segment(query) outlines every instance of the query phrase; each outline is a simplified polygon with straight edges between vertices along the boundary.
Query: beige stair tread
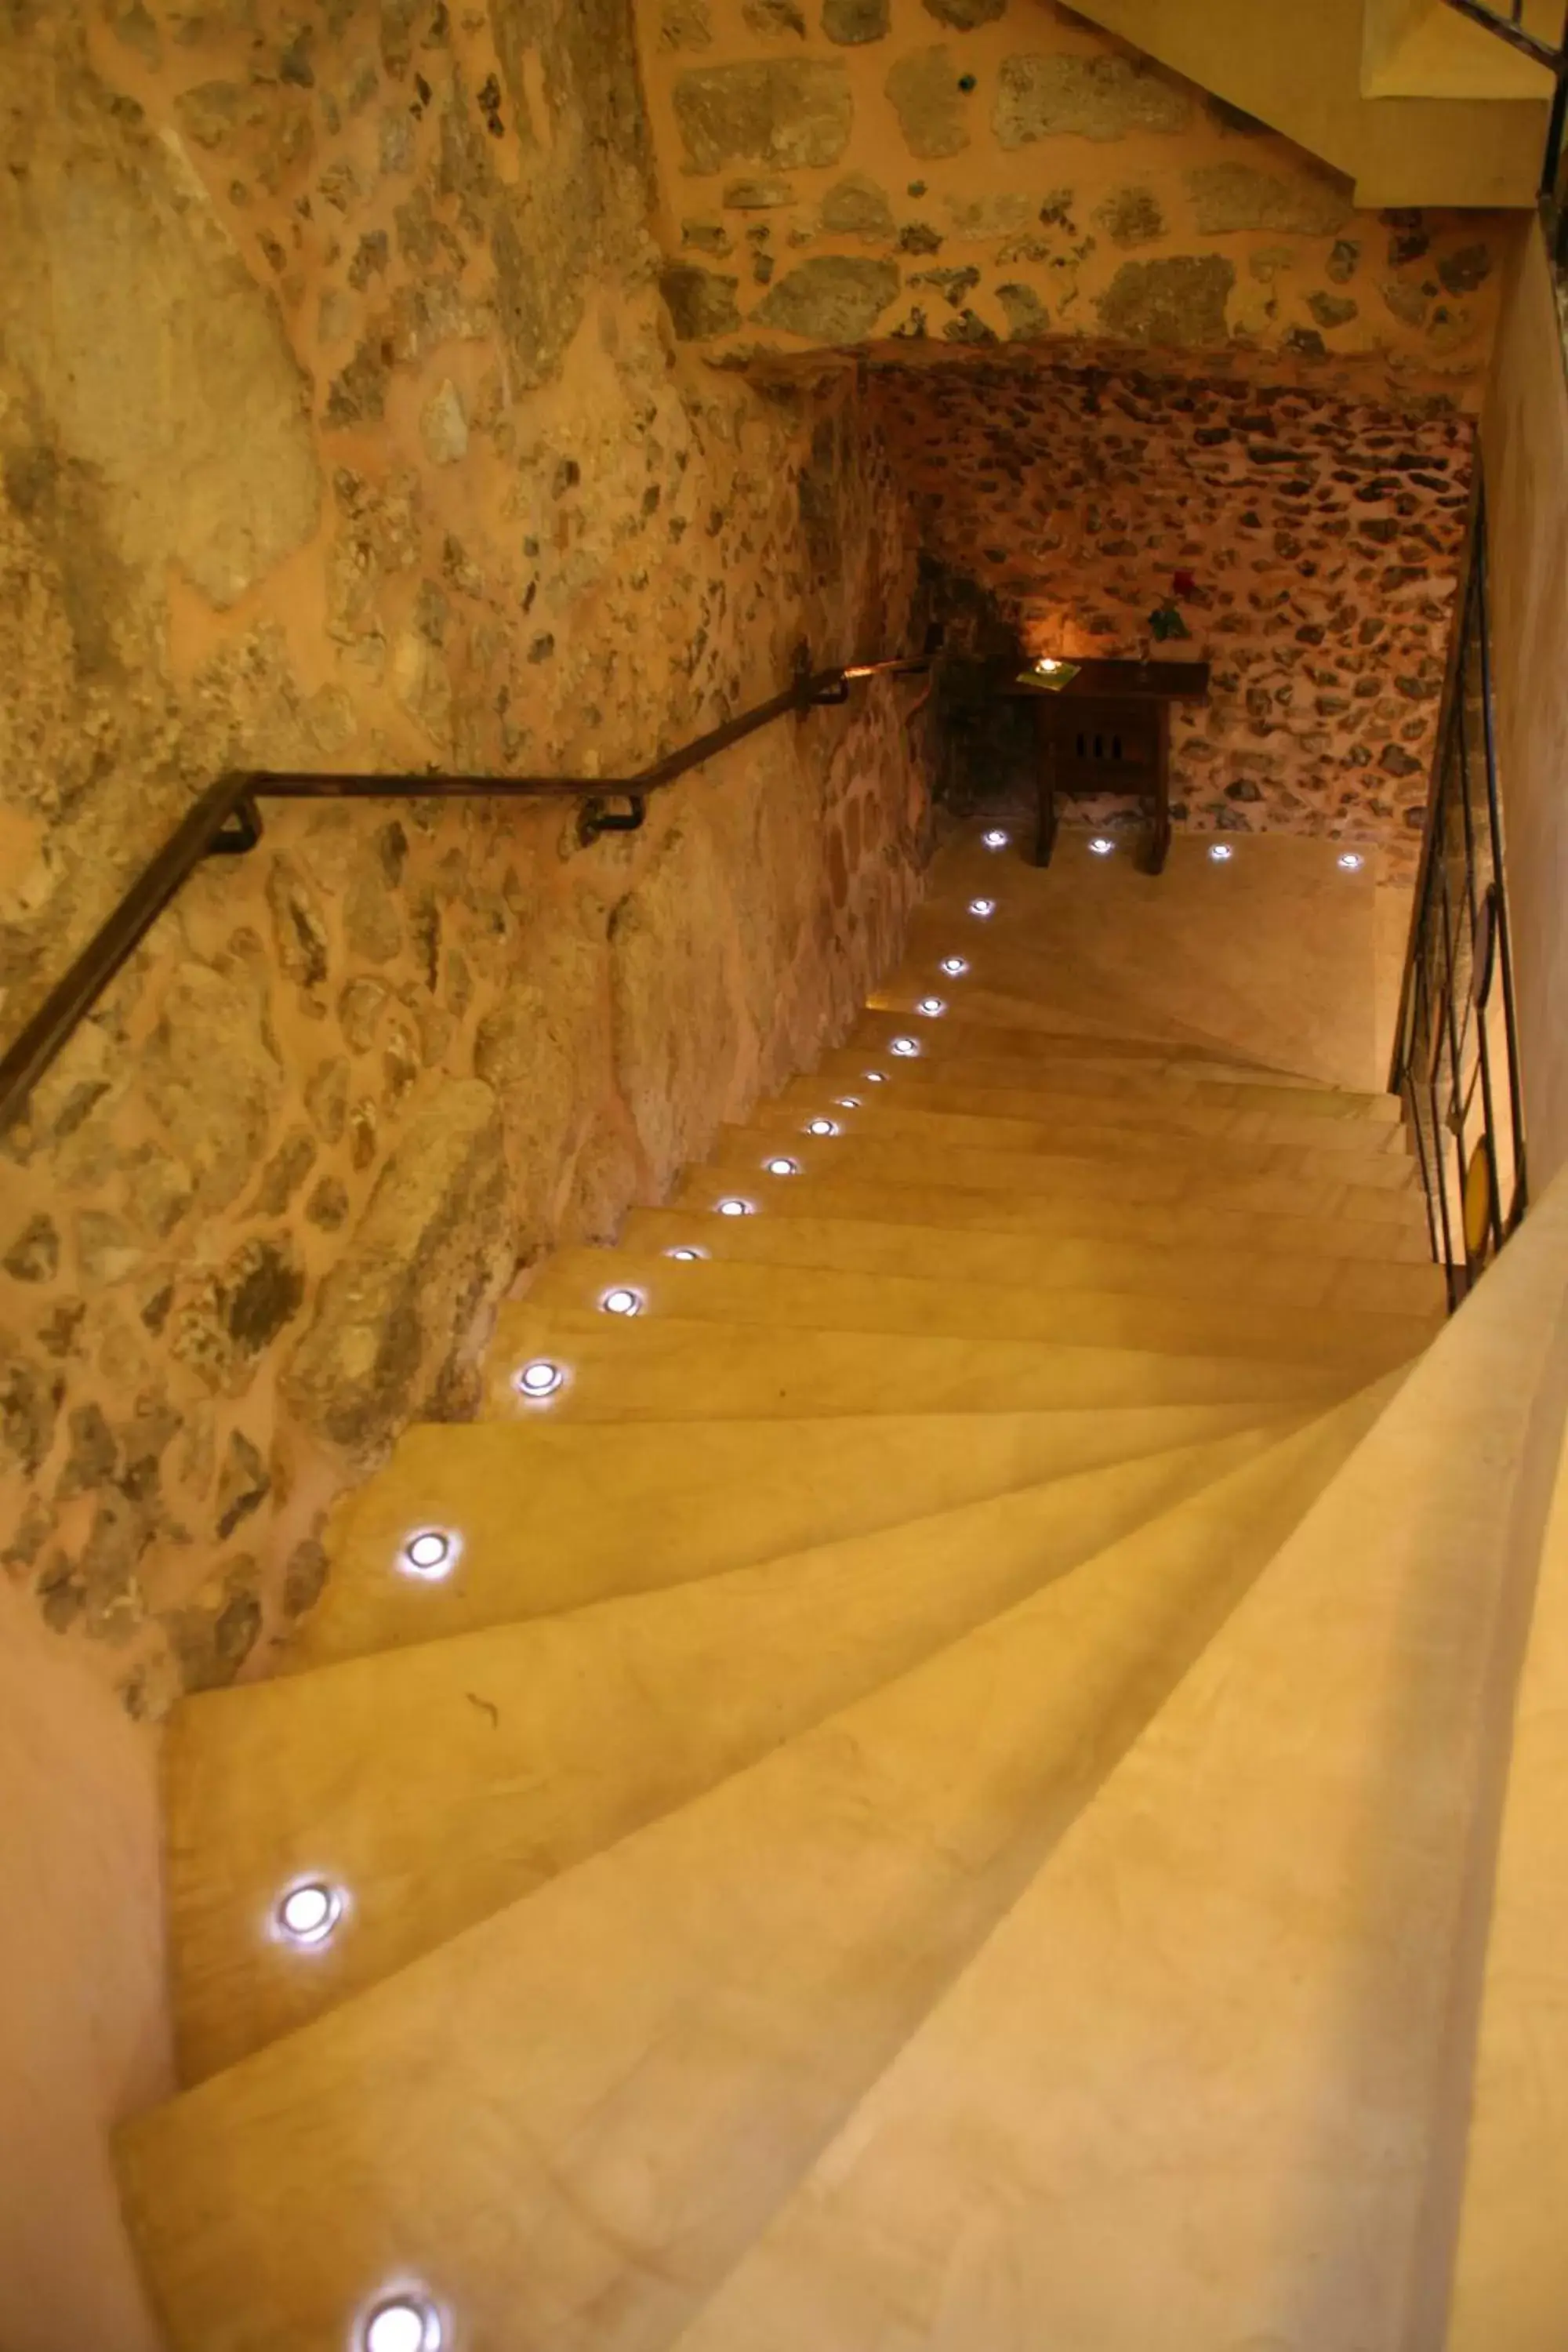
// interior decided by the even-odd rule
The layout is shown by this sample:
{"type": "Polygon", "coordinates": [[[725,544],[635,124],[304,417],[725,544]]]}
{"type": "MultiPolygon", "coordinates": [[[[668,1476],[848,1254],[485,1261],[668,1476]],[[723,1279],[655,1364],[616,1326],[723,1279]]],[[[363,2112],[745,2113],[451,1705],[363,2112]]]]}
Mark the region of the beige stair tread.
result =
{"type": "Polygon", "coordinates": [[[340,1504],[328,1530],[332,1570],[321,1601],[300,1629],[289,1664],[310,1667],[706,1577],[1101,1465],[1228,1436],[1279,1408],[1227,1405],[826,1417],[633,1422],[610,1438],[600,1424],[529,1413],[522,1421],[415,1426],[403,1434],[388,1465],[340,1504]],[[461,1549],[452,1573],[435,1581],[405,1574],[396,1564],[410,1534],[433,1528],[458,1538],[461,1549]]]}
{"type": "Polygon", "coordinates": [[[1250,1156],[1185,1152],[1103,1155],[946,1149],[939,1154],[855,1134],[820,1140],[784,1130],[725,1129],[718,1139],[708,1166],[761,1187],[773,1199],[783,1181],[805,1190],[805,1180],[819,1175],[873,1176],[890,1184],[921,1183],[939,1170],[943,1182],[963,1189],[1075,1193],[1133,1202],[1200,1197],[1220,1213],[1227,1205],[1324,1215],[1380,1216],[1425,1226],[1425,1208],[1415,1186],[1415,1163],[1405,1160],[1355,1160],[1348,1175],[1341,1155],[1310,1154],[1292,1150],[1250,1156]],[[765,1174],[765,1161],[780,1155],[795,1161],[800,1173],[783,1179],[765,1174]]]}
{"type": "Polygon", "coordinates": [[[893,1036],[914,1034],[930,1057],[938,1061],[1000,1062],[1015,1065],[1052,1064],[1071,1056],[1099,1064],[1110,1059],[1122,1066],[1201,1065],[1214,1074],[1276,1082],[1279,1075],[1262,1066],[1242,1063],[1223,1049],[1175,1043],[1169,1038],[1100,1031],[1086,1033],[1056,1028],[1044,1017],[1014,1024],[954,1017],[927,1022],[879,1005],[873,997],[847,1041],[852,1048],[883,1055],[893,1036]]]}
{"type": "MultiPolygon", "coordinates": [[[[1185,1355],[1237,1354],[1361,1364],[1364,1376],[1412,1355],[1433,1336],[1436,1318],[1300,1305],[1286,1318],[1272,1300],[1252,1301],[1224,1287],[1205,1295],[1160,1296],[1117,1289],[1036,1289],[1018,1282],[982,1283],[923,1270],[882,1274],[725,1260],[675,1262],[658,1252],[586,1247],[561,1250],[545,1262],[530,1286],[529,1307],[541,1315],[557,1308],[592,1315],[606,1293],[620,1286],[637,1294],[645,1323],[664,1318],[764,1326],[775,1332],[861,1330],[886,1334],[1039,1341],[1084,1347],[1154,1348],[1185,1355]]],[[[509,1310],[503,1307],[497,1325],[497,1345],[509,1345],[509,1310]]]]}
{"type": "Polygon", "coordinates": [[[541,2352],[570,2343],[655,2352],[712,2294],[817,2153],[1005,1911],[1376,1413],[1376,1394],[1355,1400],[879,1689],[362,1995],[124,2129],[119,2149],[127,2204],[174,2352],[340,2352],[366,2301],[412,2273],[455,2315],[474,2352],[541,2352]]]}
{"type": "Polygon", "coordinates": [[[862,1091],[871,1097],[850,1109],[823,1095],[805,1116],[793,1101],[759,1104],[743,1125],[745,1130],[788,1137],[805,1133],[807,1116],[829,1117],[844,1136],[873,1140],[904,1134],[934,1150],[1033,1151],[1103,1158],[1154,1154],[1220,1167],[1321,1172],[1330,1160],[1346,1181],[1384,1181],[1381,1167],[1363,1179],[1361,1166],[1367,1160],[1392,1161],[1406,1183],[1418,1178],[1405,1129],[1369,1122],[1306,1122],[1241,1113],[1166,1115],[1155,1105],[1130,1118],[1099,1116],[1094,1108],[1067,1107],[1045,1116],[997,1115],[927,1108],[894,1086],[862,1091]]]}
{"type": "MultiPolygon", "coordinates": [[[[1205,1485],[1268,1450],[1293,1424],[1272,1423],[1221,1440],[1091,1466],[952,1509],[718,1574],[519,1624],[505,1624],[189,1701],[169,1727],[167,1865],[181,2079],[198,2080],[360,1991],[898,1675],[1205,1485]],[[353,1910],[331,1945],[301,1970],[297,1953],[256,1930],[288,1885],[316,1875],[353,1891],[353,1910]],[[421,1766],[409,1774],[410,1727],[416,1726],[421,1766]]],[[[600,1466],[640,1526],[645,1496],[619,1464],[600,1466]]],[[[526,1575],[529,1547],[520,1539],[509,1566],[526,1575]]],[[[502,1601],[478,1617],[514,1615],[502,1601]]]]}
{"type": "Polygon", "coordinates": [[[489,1412],[587,1421],[826,1417],[846,1414],[1016,1412],[1158,1405],[1251,1403],[1265,1412],[1278,1403],[1342,1394],[1352,1375],[1326,1364],[1015,1340],[905,1335],[891,1348],[886,1333],[803,1329],[782,1338],[769,1328],[662,1317],[620,1321],[594,1310],[542,1309],[525,1304],[506,1308],[487,1366],[489,1412]],[[523,1399],[515,1387],[516,1371],[535,1359],[557,1364],[566,1377],[561,1390],[542,1403],[523,1399]]]}
{"type": "Polygon", "coordinates": [[[1404,1264],[1250,1245],[1239,1248],[1205,1227],[1167,1244],[1126,1238],[1126,1220],[1103,1238],[1058,1235],[1050,1232],[998,1233],[878,1221],[869,1202],[864,1218],[763,1215],[730,1219],[676,1208],[633,1211],[622,1227],[621,1244],[636,1252],[696,1248],[719,1260],[894,1274],[940,1271],[948,1279],[1040,1287],[1096,1288],[1167,1296],[1215,1295],[1432,1318],[1447,1311],[1442,1272],[1431,1264],[1404,1264]]]}
{"type": "MultiPolygon", "coordinates": [[[[1568,1186],[1538,1208],[1068,1834],[1011,1916],[826,2151],[777,2221],[678,2344],[680,2352],[1034,2352],[1049,2344],[1111,2352],[1204,2352],[1245,2344],[1395,2352],[1415,2343],[1536,2352],[1560,2340],[1562,2306],[1540,2336],[1517,2326],[1519,2273],[1504,2263],[1458,2338],[1443,2329],[1452,2162],[1469,2102],[1463,1999],[1491,1896],[1486,1759],[1506,1729],[1512,1688],[1493,1643],[1531,1577],[1561,1428],[1559,1376],[1568,1186]],[[1558,1389],[1547,1447],[1538,1444],[1542,1388],[1558,1389]]],[[[1522,2056],[1523,2118],[1556,2103],[1539,2046],[1522,2056]]],[[[1562,2276],[1562,2210],[1543,2213],[1562,2276]]]]}
{"type": "MultiPolygon", "coordinates": [[[[1043,1039],[1026,1067],[1016,1053],[990,1057],[980,1046],[961,1055],[962,1070],[939,1056],[895,1063],[887,1054],[883,1032],[875,1040],[847,1044],[824,1055],[822,1069],[843,1073],[853,1084],[872,1066],[909,1087],[969,1085],[1004,1092],[1105,1090],[1131,1094],[1166,1089],[1199,1102],[1244,1096],[1264,1095],[1271,1104],[1335,1106],[1345,1100],[1363,1106],[1394,1099],[1283,1079],[1275,1075],[1190,1058],[1173,1058],[1161,1048],[1132,1056],[1067,1038],[1059,1054],[1043,1039]]],[[[889,1022],[888,1034],[917,1034],[918,1024],[889,1022]]]]}
{"type": "MultiPolygon", "coordinates": [[[[1417,1213],[1389,1220],[1388,1196],[1377,1195],[1375,1218],[1328,1210],[1322,1214],[1243,1209],[1229,1203],[1218,1210],[1202,1202],[1139,1202],[1132,1217],[1125,1202],[1090,1189],[1068,1196],[1009,1192],[939,1184],[899,1185],[813,1173],[809,1210],[815,1219],[919,1224],[958,1231],[1119,1240],[1134,1228],[1141,1238],[1164,1248],[1224,1246],[1233,1251],[1238,1262],[1251,1252],[1272,1250],[1425,1265],[1433,1264],[1426,1219],[1417,1213]]],[[[699,1168],[681,1176],[674,1189],[672,1206],[707,1220],[730,1188],[711,1171],[699,1168]]],[[[743,1190],[760,1207],[759,1222],[790,1212],[777,1205],[789,1196],[747,1183],[743,1190]]]]}
{"type": "Polygon", "coordinates": [[[1134,1083],[1086,1069],[1076,1085],[1045,1078],[1033,1087],[994,1087],[969,1073],[969,1062],[953,1068],[922,1060],[897,1069],[888,1085],[868,1087],[856,1071],[859,1056],[832,1055],[818,1074],[794,1078],[770,1100],[775,1108],[832,1114],[847,1095],[883,1118],[899,1112],[956,1112],[963,1118],[1138,1127],[1138,1123],[1179,1129],[1195,1136],[1266,1134],[1284,1143],[1313,1143],[1321,1150],[1402,1150],[1409,1146],[1396,1096],[1289,1095],[1286,1087],[1184,1087],[1161,1078],[1134,1083]],[[1386,1102],[1392,1116],[1370,1108],[1386,1102]]]}

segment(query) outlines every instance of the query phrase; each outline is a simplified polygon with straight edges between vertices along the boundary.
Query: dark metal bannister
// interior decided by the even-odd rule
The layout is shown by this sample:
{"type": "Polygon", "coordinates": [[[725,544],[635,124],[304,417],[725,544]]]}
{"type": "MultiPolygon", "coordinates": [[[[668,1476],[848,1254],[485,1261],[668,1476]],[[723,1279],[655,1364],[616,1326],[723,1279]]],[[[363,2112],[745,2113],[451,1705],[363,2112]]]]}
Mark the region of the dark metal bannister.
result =
{"type": "Polygon", "coordinates": [[[647,799],[721,751],[785,716],[847,701],[852,683],[874,677],[921,674],[930,668],[931,651],[918,659],[882,659],[814,672],[804,666],[791,687],[626,777],[584,779],[537,776],[339,773],[235,770],[218,778],[195,803],[0,1060],[0,1130],[20,1115],[39,1078],[188,877],[211,855],[241,855],[255,847],[263,835],[259,803],[266,799],[573,799],[583,804],[577,832],[584,845],[606,833],[637,831],[645,821],[647,799]],[[605,805],[618,800],[627,804],[618,812],[605,805]]]}
{"type": "Polygon", "coordinates": [[[1462,577],[1390,1077],[1408,1113],[1426,1203],[1433,1255],[1444,1271],[1452,1308],[1518,1225],[1528,1200],[1526,1153],[1492,691],[1484,495],[1478,467],[1466,564],[1462,577]]]}

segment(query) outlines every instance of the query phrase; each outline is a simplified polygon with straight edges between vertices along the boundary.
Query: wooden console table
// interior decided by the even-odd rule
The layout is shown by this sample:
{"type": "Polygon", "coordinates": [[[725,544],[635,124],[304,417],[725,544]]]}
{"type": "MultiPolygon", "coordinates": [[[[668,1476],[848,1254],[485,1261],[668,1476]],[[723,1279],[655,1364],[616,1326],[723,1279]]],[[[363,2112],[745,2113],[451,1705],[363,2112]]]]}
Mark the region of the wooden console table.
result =
{"type": "Polygon", "coordinates": [[[1056,845],[1059,798],[1122,793],[1137,797],[1145,817],[1137,858],[1138,870],[1155,876],[1163,870],[1170,841],[1169,789],[1170,712],[1173,701],[1200,705],[1207,701],[1210,672],[1207,662],[1145,662],[1087,658],[1066,687],[1054,690],[1023,682],[1016,668],[1004,692],[1034,705],[1039,752],[1038,824],[1032,862],[1047,866],[1056,845]]]}

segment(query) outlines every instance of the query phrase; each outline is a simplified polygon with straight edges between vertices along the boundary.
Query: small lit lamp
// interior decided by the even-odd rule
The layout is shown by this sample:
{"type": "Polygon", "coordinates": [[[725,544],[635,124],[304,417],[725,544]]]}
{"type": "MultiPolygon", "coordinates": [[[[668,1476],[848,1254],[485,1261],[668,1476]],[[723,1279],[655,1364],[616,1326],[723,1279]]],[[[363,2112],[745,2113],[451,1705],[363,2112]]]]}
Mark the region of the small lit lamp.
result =
{"type": "Polygon", "coordinates": [[[1050,692],[1060,692],[1079,675],[1080,665],[1060,657],[1040,656],[1033,660],[1027,668],[1017,673],[1016,684],[1037,690],[1050,692]]]}

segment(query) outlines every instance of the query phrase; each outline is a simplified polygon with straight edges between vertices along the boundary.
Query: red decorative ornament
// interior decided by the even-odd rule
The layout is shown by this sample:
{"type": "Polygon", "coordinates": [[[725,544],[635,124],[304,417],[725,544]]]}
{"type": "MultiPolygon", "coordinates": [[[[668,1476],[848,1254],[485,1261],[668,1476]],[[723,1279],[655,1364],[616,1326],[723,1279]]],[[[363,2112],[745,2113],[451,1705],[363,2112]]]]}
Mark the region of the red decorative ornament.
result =
{"type": "Polygon", "coordinates": [[[1195,577],[1192,572],[1187,570],[1177,570],[1173,576],[1173,594],[1177,597],[1189,597],[1195,593],[1196,588],[1195,577]]]}

